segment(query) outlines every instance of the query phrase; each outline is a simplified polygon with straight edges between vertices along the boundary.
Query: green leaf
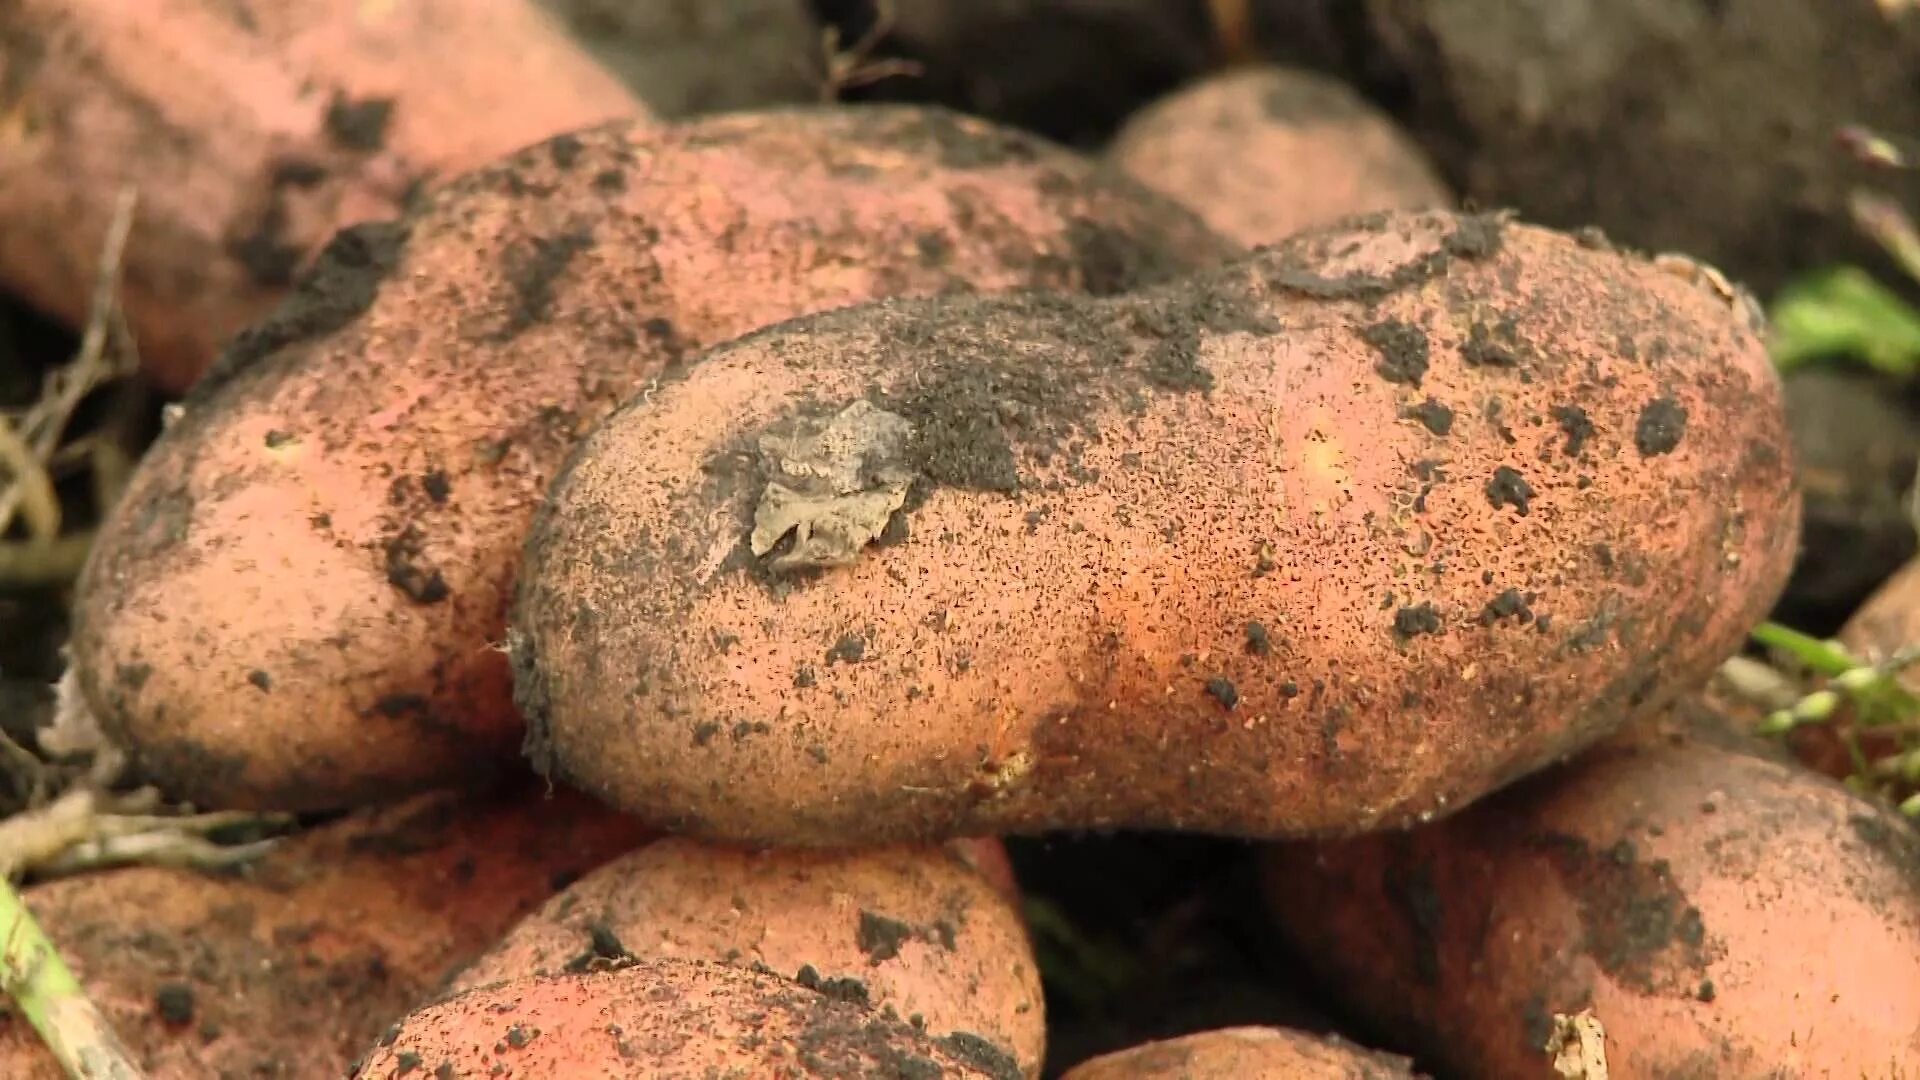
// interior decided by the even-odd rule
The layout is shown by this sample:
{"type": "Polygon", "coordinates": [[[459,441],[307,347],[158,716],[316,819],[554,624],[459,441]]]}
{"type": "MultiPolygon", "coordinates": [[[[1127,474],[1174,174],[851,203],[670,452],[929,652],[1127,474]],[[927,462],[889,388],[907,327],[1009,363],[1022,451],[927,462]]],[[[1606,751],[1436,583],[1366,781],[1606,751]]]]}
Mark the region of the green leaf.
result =
{"type": "Polygon", "coordinates": [[[1920,374],[1920,312],[1859,268],[1843,267],[1807,276],[1781,292],[1770,315],[1774,334],[1772,348],[1776,365],[1784,371],[1823,359],[1852,358],[1886,374],[1904,378],[1920,374]]]}
{"type": "Polygon", "coordinates": [[[1765,647],[1783,650],[1813,671],[1827,677],[1835,676],[1861,665],[1837,643],[1822,640],[1773,622],[1763,622],[1750,631],[1753,640],[1765,647]]]}

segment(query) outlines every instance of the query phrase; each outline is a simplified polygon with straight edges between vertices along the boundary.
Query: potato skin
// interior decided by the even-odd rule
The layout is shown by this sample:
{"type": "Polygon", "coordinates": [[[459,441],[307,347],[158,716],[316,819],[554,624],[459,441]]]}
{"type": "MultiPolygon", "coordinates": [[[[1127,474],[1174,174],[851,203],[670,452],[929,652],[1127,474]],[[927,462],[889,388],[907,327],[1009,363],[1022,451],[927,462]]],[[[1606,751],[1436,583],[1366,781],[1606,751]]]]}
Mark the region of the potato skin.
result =
{"type": "Polygon", "coordinates": [[[1656,736],[1632,729],[1563,768],[1528,780],[1428,828],[1320,845],[1277,845],[1268,857],[1268,893],[1282,932],[1329,986],[1385,1036],[1411,1042],[1436,1065],[1468,1076],[1555,1077],[1542,1045],[1553,1016],[1591,1006],[1606,1031],[1610,1075],[1621,1077],[1713,1076],[1723,1078],[1889,1076],[1920,1055],[1920,840],[1898,816],[1813,773],[1750,753],[1736,737],[1697,726],[1656,736]]]}
{"type": "Polygon", "coordinates": [[[1107,149],[1108,160],[1146,185],[1191,208],[1221,234],[1249,246],[1274,242],[1301,230],[1331,224],[1347,216],[1392,210],[1421,210],[1451,207],[1453,197],[1414,143],[1346,84],[1322,74],[1263,66],[1233,70],[1190,85],[1135,114],[1107,149]]]}
{"type": "Polygon", "coordinates": [[[778,976],[730,965],[657,959],[609,971],[531,977],[479,988],[418,1010],[366,1057],[353,1076],[358,1080],[384,1080],[447,1068],[453,1076],[598,1077],[621,1078],[753,1076],[779,1080],[856,1077],[940,1077],[944,1080],[1018,1080],[1019,1072],[965,1040],[937,1040],[913,1028],[908,1022],[778,976]]]}
{"type": "Polygon", "coordinates": [[[1039,974],[1019,911],[990,879],[968,865],[959,851],[939,846],[900,847],[837,853],[778,850],[752,852],[669,837],[606,864],[551,899],[454,980],[454,992],[526,976],[584,969],[610,958],[702,960],[768,970],[907,1018],[935,1038],[963,1035],[994,1046],[1030,1077],[1038,1077],[1045,1051],[1045,1021],[1039,974]]]}
{"type": "Polygon", "coordinates": [[[225,0],[8,0],[0,62],[21,85],[8,99],[22,125],[0,154],[0,283],[71,324],[85,320],[104,236],[123,187],[139,190],[119,293],[146,373],[166,391],[182,391],[201,374],[230,335],[267,313],[339,226],[394,216],[414,188],[563,131],[649,112],[528,0],[419,0],[383,5],[286,0],[242,6],[225,0]]]}
{"type": "Polygon", "coordinates": [[[1239,1027],[1209,1031],[1149,1043],[1089,1060],[1066,1071],[1060,1080],[1320,1080],[1390,1080],[1415,1077],[1408,1059],[1365,1049],[1339,1039],[1272,1027],[1239,1027]]]}
{"type": "MultiPolygon", "coordinates": [[[[398,1015],[440,991],[450,971],[463,967],[555,892],[555,879],[577,875],[647,840],[651,834],[631,820],[568,792],[546,799],[538,786],[471,799],[432,795],[353,815],[289,839],[241,876],[156,867],[133,867],[44,882],[23,891],[29,908],[147,1073],[152,1076],[339,1076],[398,1015]]],[[[0,1075],[15,1080],[61,1080],[64,1073],[32,1028],[14,1015],[0,1023],[0,1075]]]]}
{"type": "Polygon", "coordinates": [[[534,527],[515,614],[516,691],[532,719],[531,749],[572,783],[673,830],[713,839],[821,846],[1076,827],[1169,828],[1266,837],[1338,834],[1442,813],[1575,749],[1703,679],[1766,610],[1791,561],[1798,510],[1775,375],[1744,308],[1700,281],[1548,230],[1438,212],[1383,217],[1299,238],[1170,289],[1102,301],[1037,297],[890,303],[798,321],[729,343],[610,419],[575,452],[534,527]],[[770,506],[768,472],[806,464],[826,419],[872,432],[867,499],[911,473],[908,501],[850,565],[784,577],[748,548],[755,515],[770,506]],[[879,413],[918,425],[900,452],[886,450],[879,413]]]}
{"type": "Polygon", "coordinates": [[[670,127],[612,125],[553,140],[459,179],[399,225],[370,225],[339,236],[301,295],[244,336],[147,455],[96,545],[77,597],[75,657],[89,702],[144,766],[170,789],[201,804],[325,809],[454,782],[513,761],[522,731],[502,653],[509,585],[535,505],[577,435],[698,348],[790,316],[887,295],[1038,287],[1108,291],[1234,252],[1186,212],[1047,143],[941,111],[807,108],[727,115],[670,127]]]}

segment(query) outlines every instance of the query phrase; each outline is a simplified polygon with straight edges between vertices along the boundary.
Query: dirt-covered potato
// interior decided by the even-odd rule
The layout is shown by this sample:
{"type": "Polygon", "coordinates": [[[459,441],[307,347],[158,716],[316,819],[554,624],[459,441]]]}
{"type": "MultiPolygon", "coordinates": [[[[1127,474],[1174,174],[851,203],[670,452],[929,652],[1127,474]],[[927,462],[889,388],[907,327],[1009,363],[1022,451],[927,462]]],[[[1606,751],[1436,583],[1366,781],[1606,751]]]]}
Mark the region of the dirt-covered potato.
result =
{"type": "MultiPolygon", "coordinates": [[[[649,834],[633,822],[575,795],[545,798],[538,787],[473,800],[433,795],[350,817],[295,837],[244,872],[226,875],[156,867],[127,868],[45,882],[23,892],[28,907],[149,1076],[160,1077],[339,1076],[395,1018],[440,992],[450,973],[466,965],[568,880],[646,841],[649,834]]],[[[15,1080],[59,1080],[64,1072],[18,1013],[0,1018],[0,1075],[15,1080]]]]}
{"type": "Polygon", "coordinates": [[[1370,1019],[1378,1037],[1461,1076],[1557,1078],[1545,1048],[1559,1019],[1589,1011],[1602,1029],[1611,1077],[1896,1077],[1901,1064],[1920,1060],[1920,836],[1896,814],[1797,767],[1748,752],[1737,738],[1703,726],[1628,732],[1562,768],[1534,777],[1431,827],[1328,844],[1275,846],[1268,863],[1270,900],[1290,944],[1353,1011],[1370,1019]]]}
{"type": "Polygon", "coordinates": [[[123,189],[137,196],[118,294],[146,372],[166,390],[180,391],[201,374],[228,337],[270,310],[339,226],[395,215],[417,188],[557,133],[619,117],[644,116],[647,110],[529,0],[418,0],[379,4],[306,0],[240,4],[227,0],[11,0],[0,14],[0,114],[8,118],[0,142],[0,284],[70,323],[85,320],[108,228],[123,189]]]}
{"type": "Polygon", "coordinates": [[[988,877],[969,866],[955,846],[902,847],[833,853],[780,850],[752,852],[673,838],[662,840],[600,867],[548,902],[454,980],[455,991],[533,975],[585,970],[625,958],[707,960],[764,969],[897,1015],[937,1038],[958,1037],[982,1040],[1019,1063],[1023,1074],[1038,1077],[1045,1048],[1045,1023],[1039,976],[1019,911],[988,877]]]}
{"type": "Polygon", "coordinates": [[[1272,66],[1237,69],[1200,81],[1135,114],[1106,151],[1115,166],[1195,211],[1219,233],[1249,246],[1276,241],[1303,229],[1330,224],[1344,217],[1378,211],[1439,209],[1451,205],[1452,198],[1418,148],[1383,115],[1345,84],[1323,75],[1272,66]]]}
{"type": "MultiPolygon", "coordinates": [[[[1687,251],[1769,296],[1787,277],[1825,264],[1885,258],[1851,221],[1847,199],[1865,181],[1913,205],[1920,196],[1920,180],[1856,165],[1834,139],[1843,124],[1866,124],[1902,138],[1920,132],[1920,22],[1910,4],[1873,0],[1716,0],[1710,3],[1628,0],[1591,3],[1515,2],[1511,0],[1365,0],[1339,4],[1345,55],[1377,91],[1405,104],[1397,112],[1463,196],[1485,205],[1513,206],[1541,223],[1570,228],[1594,223],[1636,248],[1687,251]]],[[[1303,0],[1265,0],[1273,6],[1291,6],[1303,0]]]]}
{"type": "Polygon", "coordinates": [[[199,803],[320,809],[448,782],[513,761],[522,733],[502,652],[508,591],[534,508],[576,437],[701,348],[793,315],[890,295],[1044,288],[1108,293],[1234,252],[1185,211],[1048,143],[939,110],[875,106],[738,113],[667,127],[615,125],[557,138],[451,183],[405,220],[343,232],[291,302],[243,335],[146,456],[93,550],[76,602],[75,662],[91,705],[159,782],[199,803]]]}
{"type": "Polygon", "coordinates": [[[1695,264],[1651,263],[1540,228],[1441,212],[1381,217],[1299,237],[1216,272],[1117,299],[1029,296],[883,303],[792,322],[714,349],[608,419],[572,456],[531,533],[510,643],[534,757],[584,789],[671,829],[710,838],[815,846],[1071,827],[1148,826],[1278,838],[1384,826],[1442,812],[1561,756],[1705,678],[1771,604],[1793,555],[1798,509],[1777,383],[1748,302],[1695,264]]]}
{"type": "Polygon", "coordinates": [[[561,18],[572,34],[659,116],[676,120],[690,115],[819,100],[822,93],[824,41],[806,0],[535,0],[561,18]]]}
{"type": "Polygon", "coordinates": [[[539,976],[482,987],[425,1007],[405,1019],[352,1073],[356,1080],[394,1080],[404,1076],[669,1078],[690,1077],[765,1077],[792,1080],[898,1077],[950,1080],[1020,1080],[1019,1068],[987,1044],[962,1037],[934,1038],[904,1020],[823,988],[732,965],[657,959],[606,971],[539,976]]]}
{"type": "Polygon", "coordinates": [[[1316,1036],[1274,1027],[1244,1027],[1210,1031],[1149,1043],[1087,1061],[1063,1073],[1062,1080],[1392,1080],[1416,1077],[1407,1059],[1361,1048],[1335,1037],[1316,1036]]]}

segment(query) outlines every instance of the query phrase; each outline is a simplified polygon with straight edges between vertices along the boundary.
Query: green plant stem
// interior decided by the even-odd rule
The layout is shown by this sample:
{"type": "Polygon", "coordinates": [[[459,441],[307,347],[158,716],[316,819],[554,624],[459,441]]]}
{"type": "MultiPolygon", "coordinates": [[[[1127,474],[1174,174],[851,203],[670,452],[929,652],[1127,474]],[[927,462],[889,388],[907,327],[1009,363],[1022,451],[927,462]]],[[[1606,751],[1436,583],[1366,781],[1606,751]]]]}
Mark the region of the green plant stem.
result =
{"type": "Polygon", "coordinates": [[[89,999],[10,883],[0,878],[0,983],[69,1075],[76,1080],[141,1080],[142,1074],[102,1014],[89,999]]]}

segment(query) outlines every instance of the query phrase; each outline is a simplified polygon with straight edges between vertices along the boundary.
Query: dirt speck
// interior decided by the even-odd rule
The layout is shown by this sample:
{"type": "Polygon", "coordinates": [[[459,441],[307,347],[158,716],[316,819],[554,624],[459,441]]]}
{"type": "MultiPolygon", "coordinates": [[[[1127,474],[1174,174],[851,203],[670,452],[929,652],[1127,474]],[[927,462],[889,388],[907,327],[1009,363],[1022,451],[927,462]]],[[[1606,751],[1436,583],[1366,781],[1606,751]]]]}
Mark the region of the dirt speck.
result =
{"type": "Polygon", "coordinates": [[[1417,605],[1399,608],[1394,617],[1393,629],[1398,638],[1405,640],[1424,634],[1437,635],[1443,632],[1444,624],[1441,615],[1432,603],[1424,601],[1417,605]]]}
{"type": "Polygon", "coordinates": [[[1678,887],[1665,860],[1642,860],[1632,842],[1623,840],[1603,850],[1595,850],[1579,837],[1549,833],[1535,839],[1578,906],[1584,932],[1583,949],[1613,979],[1645,993],[1695,994],[1708,965],[1706,932],[1700,912],[1678,887]]]}
{"type": "Polygon", "coordinates": [[[1535,493],[1522,474],[1509,466],[1499,466],[1495,470],[1485,489],[1490,504],[1496,509],[1511,506],[1519,516],[1526,517],[1530,512],[1530,501],[1535,493]]]}
{"type": "Polygon", "coordinates": [[[1641,410],[1635,426],[1635,444],[1643,458],[1666,454],[1676,449],[1684,438],[1688,415],[1686,409],[1671,397],[1661,397],[1650,402],[1641,410]]]}
{"type": "Polygon", "coordinates": [[[1469,365],[1506,368],[1518,367],[1524,359],[1526,347],[1519,337],[1517,326],[1512,319],[1507,318],[1491,324],[1478,320],[1471,325],[1468,338],[1461,348],[1462,357],[1469,365]]]}
{"type": "Polygon", "coordinates": [[[1433,436],[1445,438],[1450,434],[1454,421],[1454,411],[1430,396],[1422,402],[1403,411],[1403,417],[1419,421],[1433,436]]]}
{"type": "Polygon", "coordinates": [[[1206,682],[1206,692],[1225,708],[1232,711],[1240,702],[1240,696],[1236,687],[1229,679],[1217,675],[1206,682]]]}
{"type": "Polygon", "coordinates": [[[856,935],[856,945],[874,965],[897,957],[902,947],[913,935],[911,926],[904,922],[863,909],[860,913],[856,935]]]}
{"type": "Polygon", "coordinates": [[[859,634],[849,633],[840,637],[826,652],[826,663],[830,666],[836,663],[856,664],[862,661],[866,656],[867,644],[865,637],[859,634]]]}
{"type": "Polygon", "coordinates": [[[1551,414],[1565,437],[1564,452],[1567,457],[1578,457],[1583,451],[1587,443],[1596,432],[1596,428],[1586,411],[1578,405],[1569,403],[1552,407],[1551,414]]]}
{"type": "Polygon", "coordinates": [[[511,245],[505,255],[502,272],[515,300],[500,335],[502,339],[511,338],[546,319],[553,301],[556,283],[576,256],[592,247],[591,231],[582,229],[511,245]]]}
{"type": "Polygon", "coordinates": [[[195,999],[192,987],[184,983],[168,982],[159,986],[155,994],[155,1005],[157,1013],[166,1024],[177,1027],[184,1026],[192,1022],[195,1015],[195,999]]]}
{"type": "Polygon", "coordinates": [[[1271,655],[1273,648],[1270,632],[1263,624],[1257,621],[1248,621],[1245,626],[1246,648],[1249,653],[1258,656],[1266,656],[1271,655]]]}
{"type": "Polygon", "coordinates": [[[1381,355],[1375,366],[1375,373],[1388,382],[1418,388],[1429,366],[1429,343],[1425,332],[1419,327],[1400,320],[1388,319],[1366,327],[1359,332],[1362,340],[1381,355]]]}
{"type": "Polygon", "coordinates": [[[368,98],[355,100],[344,95],[336,95],[329,106],[324,121],[326,131],[335,143],[344,148],[363,153],[376,152],[384,146],[394,107],[392,98],[368,98]]]}

